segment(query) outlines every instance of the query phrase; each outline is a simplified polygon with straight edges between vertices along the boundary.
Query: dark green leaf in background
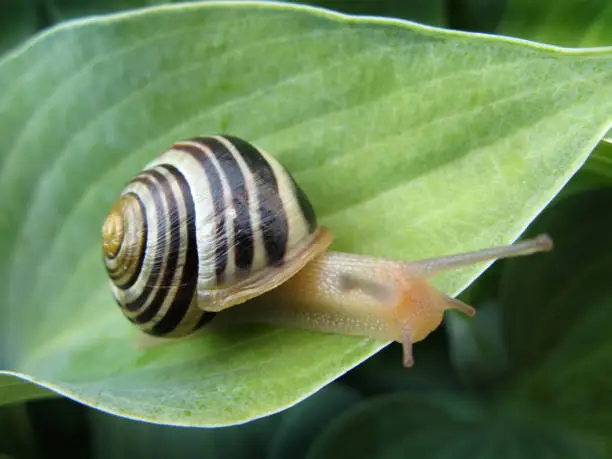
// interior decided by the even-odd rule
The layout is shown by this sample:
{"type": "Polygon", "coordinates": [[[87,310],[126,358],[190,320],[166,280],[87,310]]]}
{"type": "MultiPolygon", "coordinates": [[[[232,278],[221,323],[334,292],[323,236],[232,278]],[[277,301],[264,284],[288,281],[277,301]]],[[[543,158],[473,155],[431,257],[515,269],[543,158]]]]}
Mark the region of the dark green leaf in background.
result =
{"type": "Polygon", "coordinates": [[[280,425],[270,446],[268,459],[285,459],[290,451],[293,459],[305,458],[310,445],[319,434],[324,431],[333,420],[361,400],[362,396],[355,390],[338,383],[335,383],[326,387],[305,401],[282,413],[280,425]]]}
{"type": "Polygon", "coordinates": [[[506,7],[497,31],[500,33],[540,42],[569,47],[589,47],[608,46],[612,45],[612,9],[608,0],[556,0],[547,2],[528,0],[506,0],[506,7]]]}
{"type": "Polygon", "coordinates": [[[603,188],[612,186],[612,143],[603,141],[597,146],[583,166],[563,190],[561,194],[564,196],[595,188],[603,188]]]}
{"type": "MultiPolygon", "coordinates": [[[[529,230],[532,235],[544,229],[555,239],[555,250],[544,257],[533,257],[527,262],[526,258],[507,262],[501,285],[501,298],[503,306],[503,318],[508,348],[512,366],[518,370],[528,370],[540,365],[550,357],[550,353],[561,346],[573,331],[578,332],[583,322],[592,314],[596,314],[612,295],[610,276],[612,260],[612,239],[609,235],[609,226],[612,221],[612,189],[601,189],[570,196],[547,209],[529,230]]],[[[561,365],[556,369],[550,367],[547,371],[563,371],[574,364],[582,352],[572,352],[566,356],[568,365],[561,365]]],[[[612,339],[609,333],[593,333],[592,339],[612,339]]],[[[568,379],[552,379],[564,384],[568,379]]],[[[545,377],[550,380],[552,374],[545,377]]]]}
{"type": "Polygon", "coordinates": [[[49,15],[55,22],[59,22],[73,18],[77,18],[101,14],[105,14],[142,8],[152,6],[176,3],[188,3],[189,0],[178,1],[172,0],[74,0],[40,0],[49,15]]]}
{"type": "Polygon", "coordinates": [[[604,143],[599,145],[592,153],[584,167],[588,172],[601,175],[601,183],[612,184],[612,145],[609,143],[604,143]]]}
{"type": "MultiPolygon", "coordinates": [[[[442,26],[446,25],[445,20],[445,0],[309,0],[300,1],[292,0],[281,0],[285,3],[304,4],[321,7],[348,14],[375,16],[385,16],[411,20],[431,25],[442,26]]],[[[176,3],[192,3],[196,0],[90,0],[86,1],[80,0],[42,0],[53,16],[59,20],[96,14],[107,13],[149,6],[176,3]]]]}
{"type": "Polygon", "coordinates": [[[41,400],[24,404],[38,449],[38,457],[42,459],[57,457],[75,458],[88,457],[91,446],[91,427],[88,421],[88,410],[82,405],[65,398],[55,398],[53,399],[41,400]]]}
{"type": "Polygon", "coordinates": [[[465,384],[480,387],[486,387],[496,383],[499,377],[504,377],[508,368],[506,351],[501,330],[501,320],[498,304],[494,301],[477,304],[477,314],[472,321],[457,315],[449,316],[446,324],[452,344],[448,350],[454,365],[465,384]]]}
{"type": "Polygon", "coordinates": [[[0,0],[0,56],[9,50],[18,45],[35,33],[38,28],[38,11],[35,0],[0,0]]]}
{"type": "Polygon", "coordinates": [[[308,459],[368,459],[372,458],[395,459],[414,457],[428,457],[458,459],[469,457],[506,459],[511,458],[532,459],[553,458],[603,458],[601,451],[578,434],[523,411],[519,417],[512,411],[500,411],[494,402],[482,403],[470,397],[449,393],[438,393],[427,397],[404,394],[377,397],[361,403],[337,418],[331,426],[316,440],[308,454],[308,459]]]}
{"type": "Polygon", "coordinates": [[[201,429],[154,425],[143,422],[124,419],[103,413],[90,411],[92,433],[92,458],[104,459],[109,458],[118,459],[160,457],[178,459],[198,457],[209,459],[231,459],[235,458],[254,459],[268,458],[267,443],[280,418],[266,418],[257,420],[243,426],[235,426],[222,429],[201,429]]]}
{"type": "Polygon", "coordinates": [[[13,457],[21,459],[33,459],[37,457],[39,452],[37,446],[38,440],[32,427],[25,405],[21,404],[15,404],[13,405],[0,407],[0,458],[4,452],[13,457]]]}
{"type": "Polygon", "coordinates": [[[301,3],[330,9],[343,13],[355,15],[382,16],[409,20],[435,26],[445,26],[447,22],[446,17],[445,0],[363,0],[359,1],[351,0],[314,0],[302,1],[288,0],[287,3],[301,3]]]}
{"type": "Polygon", "coordinates": [[[425,340],[415,345],[415,352],[419,357],[419,364],[407,372],[404,367],[397,364],[402,358],[402,349],[400,343],[394,343],[384,349],[373,358],[368,360],[343,376],[343,381],[368,396],[400,391],[423,391],[449,389],[456,389],[460,387],[461,383],[454,371],[448,356],[449,343],[442,329],[438,329],[425,340]]]}
{"type": "Polygon", "coordinates": [[[448,22],[444,25],[450,28],[476,32],[493,33],[496,29],[504,11],[505,5],[507,0],[446,0],[448,22]]]}
{"type": "Polygon", "coordinates": [[[612,396],[608,369],[612,364],[612,288],[610,281],[612,261],[612,241],[609,230],[612,220],[612,189],[601,189],[582,193],[565,199],[546,211],[534,226],[533,231],[546,227],[555,238],[556,250],[549,256],[527,264],[520,260],[509,264],[503,278],[502,289],[505,328],[511,361],[516,371],[517,396],[526,400],[534,406],[540,406],[581,427],[607,443],[608,451],[612,452],[609,432],[612,427],[612,396]]]}
{"type": "Polygon", "coordinates": [[[55,396],[56,394],[40,386],[32,384],[28,381],[8,375],[0,374],[0,405],[14,403],[22,401],[55,396]]]}

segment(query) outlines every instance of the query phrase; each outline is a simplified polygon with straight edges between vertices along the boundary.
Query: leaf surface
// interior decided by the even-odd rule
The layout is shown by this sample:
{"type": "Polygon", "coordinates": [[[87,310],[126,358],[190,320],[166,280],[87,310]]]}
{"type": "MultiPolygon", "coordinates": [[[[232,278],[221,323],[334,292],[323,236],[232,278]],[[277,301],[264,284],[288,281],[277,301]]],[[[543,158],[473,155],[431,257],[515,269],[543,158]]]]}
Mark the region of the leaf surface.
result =
{"type": "MultiPolygon", "coordinates": [[[[503,17],[496,32],[503,34],[549,44],[577,48],[612,46],[612,5],[606,0],[583,0],[579,2],[571,0],[535,1],[529,0],[508,0],[503,17]]],[[[604,138],[605,142],[612,143],[612,130],[604,138]]]]}
{"type": "MultiPolygon", "coordinates": [[[[138,345],[140,333],[124,319],[114,303],[101,260],[100,226],[125,182],[175,140],[223,131],[247,139],[276,155],[310,197],[322,224],[334,230],[334,249],[413,260],[513,241],[579,168],[612,122],[612,50],[570,52],[506,39],[451,32],[394,20],[360,19],[294,5],[215,2],[162,7],[68,23],[43,34],[0,62],[0,110],[4,129],[0,141],[0,278],[6,279],[0,306],[0,368],[91,406],[128,417],[175,425],[214,426],[234,424],[275,412],[297,403],[386,345],[370,339],[258,326],[243,327],[159,346],[138,345]]],[[[487,267],[481,265],[437,277],[436,285],[450,294],[459,292],[487,267]]]]}

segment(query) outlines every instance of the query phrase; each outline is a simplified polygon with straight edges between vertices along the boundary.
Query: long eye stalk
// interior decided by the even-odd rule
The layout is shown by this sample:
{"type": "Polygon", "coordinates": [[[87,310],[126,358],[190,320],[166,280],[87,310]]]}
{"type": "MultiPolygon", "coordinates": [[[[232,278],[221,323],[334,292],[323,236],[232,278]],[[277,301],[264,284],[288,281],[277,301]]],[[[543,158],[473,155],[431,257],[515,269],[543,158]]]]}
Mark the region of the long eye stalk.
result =
{"type": "Polygon", "coordinates": [[[455,269],[475,264],[481,262],[485,262],[500,259],[529,255],[540,252],[547,252],[553,249],[553,243],[551,238],[547,234],[542,234],[537,237],[519,242],[512,245],[503,246],[446,256],[433,258],[411,262],[411,264],[416,273],[426,277],[432,276],[444,271],[455,269]]]}

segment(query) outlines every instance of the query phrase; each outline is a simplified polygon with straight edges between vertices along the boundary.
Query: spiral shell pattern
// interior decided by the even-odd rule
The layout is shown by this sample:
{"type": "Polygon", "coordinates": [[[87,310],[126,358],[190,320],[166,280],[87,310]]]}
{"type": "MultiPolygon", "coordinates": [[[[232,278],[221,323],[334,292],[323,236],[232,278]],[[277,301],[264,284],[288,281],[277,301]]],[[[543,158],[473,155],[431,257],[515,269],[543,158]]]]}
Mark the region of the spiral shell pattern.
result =
{"type": "Polygon", "coordinates": [[[210,321],[216,313],[206,311],[202,293],[219,289],[258,275],[268,269],[281,266],[295,250],[314,238],[317,228],[316,217],[309,201],[290,175],[273,157],[244,140],[229,136],[199,137],[178,142],[146,166],[143,171],[128,183],[104,222],[102,230],[104,260],[115,299],[128,319],[142,330],[152,335],[169,337],[189,334],[210,321]]]}

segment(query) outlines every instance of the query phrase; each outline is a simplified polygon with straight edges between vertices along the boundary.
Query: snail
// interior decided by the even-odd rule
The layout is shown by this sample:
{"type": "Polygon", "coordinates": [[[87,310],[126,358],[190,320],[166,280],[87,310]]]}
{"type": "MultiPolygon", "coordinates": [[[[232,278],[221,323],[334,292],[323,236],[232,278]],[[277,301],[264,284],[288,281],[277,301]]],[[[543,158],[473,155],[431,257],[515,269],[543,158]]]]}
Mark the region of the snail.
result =
{"type": "Polygon", "coordinates": [[[195,138],[177,142],[151,162],[125,186],[102,225],[102,244],[104,262],[114,297],[126,318],[146,334],[161,337],[183,337],[193,333],[211,322],[219,312],[240,311],[261,322],[299,327],[317,331],[364,336],[402,343],[405,367],[413,364],[412,344],[423,339],[440,325],[446,309],[455,309],[471,316],[475,313],[473,308],[436,290],[427,280],[440,272],[482,262],[552,250],[552,241],[546,234],[512,245],[413,262],[331,251],[332,232],[319,225],[312,204],[288,171],[270,154],[250,143],[234,136],[219,135],[195,138]]]}

